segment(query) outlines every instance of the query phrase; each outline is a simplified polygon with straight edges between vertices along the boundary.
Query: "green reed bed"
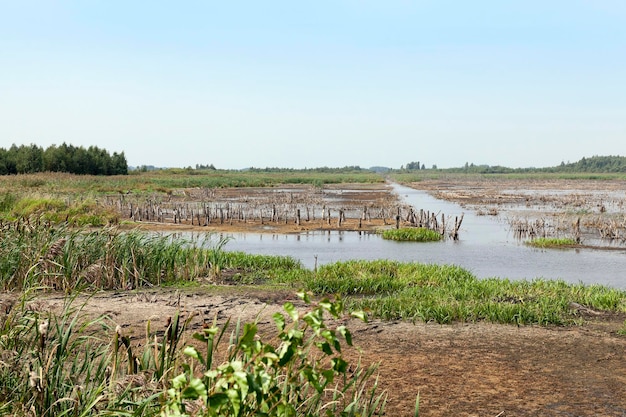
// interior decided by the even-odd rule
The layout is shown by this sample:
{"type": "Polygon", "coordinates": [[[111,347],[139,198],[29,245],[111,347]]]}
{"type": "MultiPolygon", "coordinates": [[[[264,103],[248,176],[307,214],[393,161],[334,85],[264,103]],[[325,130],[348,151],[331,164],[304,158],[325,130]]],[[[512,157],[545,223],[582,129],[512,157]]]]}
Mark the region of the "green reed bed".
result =
{"type": "Polygon", "coordinates": [[[543,237],[539,238],[535,238],[526,242],[527,245],[540,248],[564,248],[568,247],[577,246],[578,244],[575,239],[569,238],[546,238],[543,237]]]}
{"type": "Polygon", "coordinates": [[[161,284],[172,281],[190,281],[208,275],[211,267],[208,250],[190,246],[185,241],[133,231],[123,232],[114,228],[90,229],[21,222],[3,224],[0,240],[0,289],[18,289],[36,286],[45,286],[57,289],[70,289],[83,285],[106,289],[123,288],[134,288],[161,284]]]}
{"type": "Polygon", "coordinates": [[[37,219],[3,223],[0,235],[0,289],[9,290],[42,286],[62,290],[67,290],[82,286],[100,289],[125,289],[167,284],[195,283],[201,280],[218,280],[229,270],[234,271],[241,282],[264,282],[282,275],[300,276],[309,272],[302,267],[300,262],[288,257],[251,255],[238,252],[227,252],[223,250],[228,240],[218,240],[209,248],[198,247],[194,242],[166,235],[150,234],[136,230],[124,231],[111,227],[94,229],[82,227],[78,228],[41,222],[37,219]]]}
{"type": "Polygon", "coordinates": [[[383,239],[407,242],[433,242],[442,240],[443,236],[436,231],[421,227],[419,228],[410,228],[388,229],[383,231],[382,234],[383,239]]]}
{"type": "Polygon", "coordinates": [[[458,266],[421,264],[381,260],[377,261],[346,261],[323,266],[303,284],[310,291],[320,294],[336,294],[349,297],[350,307],[368,311],[374,316],[386,319],[402,319],[441,323],[484,321],[514,324],[564,324],[574,322],[577,318],[576,308],[572,308],[573,303],[600,310],[626,311],[626,292],[598,285],[569,284],[560,280],[545,280],[541,279],[513,281],[499,278],[478,279],[470,272],[458,266]]]}

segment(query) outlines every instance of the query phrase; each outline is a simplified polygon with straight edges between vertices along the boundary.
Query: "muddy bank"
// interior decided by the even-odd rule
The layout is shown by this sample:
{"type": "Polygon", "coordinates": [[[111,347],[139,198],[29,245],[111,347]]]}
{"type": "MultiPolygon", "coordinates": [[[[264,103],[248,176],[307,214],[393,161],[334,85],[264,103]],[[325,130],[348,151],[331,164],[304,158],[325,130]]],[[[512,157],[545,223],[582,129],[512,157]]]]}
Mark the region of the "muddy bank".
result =
{"type": "MultiPolygon", "coordinates": [[[[374,320],[368,323],[351,320],[345,322],[352,331],[355,344],[361,350],[347,353],[353,361],[361,360],[365,363],[380,362],[380,385],[390,393],[386,416],[412,416],[415,397],[419,393],[421,400],[420,416],[622,416],[626,414],[626,337],[616,334],[626,319],[625,315],[596,312],[580,312],[585,315],[586,325],[573,327],[506,326],[487,323],[462,323],[447,325],[374,320]]],[[[177,291],[157,289],[135,292],[102,292],[86,300],[85,311],[91,314],[105,314],[138,344],[144,339],[146,322],[150,321],[153,329],[158,329],[179,309],[186,315],[194,315],[190,327],[195,330],[216,317],[221,324],[228,318],[254,320],[258,315],[262,334],[273,335],[274,326],[271,316],[286,301],[292,301],[300,308],[306,308],[290,291],[260,291],[254,288],[209,286],[203,289],[177,291]]],[[[62,304],[62,296],[53,294],[40,298],[36,304],[39,309],[58,309],[62,304]]]]}

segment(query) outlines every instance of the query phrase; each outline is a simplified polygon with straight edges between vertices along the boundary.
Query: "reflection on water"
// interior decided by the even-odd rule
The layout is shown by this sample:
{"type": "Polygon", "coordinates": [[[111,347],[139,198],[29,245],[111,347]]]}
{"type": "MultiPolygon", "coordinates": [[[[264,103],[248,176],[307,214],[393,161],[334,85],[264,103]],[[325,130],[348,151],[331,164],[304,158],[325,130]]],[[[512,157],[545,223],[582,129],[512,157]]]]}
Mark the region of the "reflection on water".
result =
{"type": "Polygon", "coordinates": [[[602,251],[582,249],[570,250],[545,250],[528,247],[518,242],[506,229],[506,225],[489,216],[477,216],[455,204],[435,199],[425,192],[396,185],[396,191],[417,210],[422,209],[452,217],[465,214],[458,241],[446,240],[441,242],[423,243],[398,242],[385,240],[376,234],[353,232],[310,232],[294,235],[238,233],[228,235],[233,239],[225,246],[226,250],[257,254],[290,256],[300,260],[307,267],[351,259],[387,259],[409,262],[444,264],[455,264],[468,269],[480,278],[495,277],[514,279],[528,279],[539,278],[562,279],[569,282],[598,283],[620,288],[626,288],[626,251],[602,251]]]}

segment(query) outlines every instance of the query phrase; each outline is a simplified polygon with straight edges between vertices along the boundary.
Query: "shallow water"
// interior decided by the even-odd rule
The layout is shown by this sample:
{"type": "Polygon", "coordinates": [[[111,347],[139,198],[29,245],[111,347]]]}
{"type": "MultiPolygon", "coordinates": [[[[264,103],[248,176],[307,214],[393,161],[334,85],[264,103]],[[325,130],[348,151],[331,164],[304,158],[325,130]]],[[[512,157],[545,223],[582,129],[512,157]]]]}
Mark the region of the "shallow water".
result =
{"type": "Polygon", "coordinates": [[[401,186],[395,186],[395,191],[409,204],[417,210],[423,209],[436,213],[445,213],[447,220],[465,214],[459,234],[459,241],[446,240],[441,242],[423,243],[399,242],[385,240],[375,234],[352,232],[309,232],[296,235],[282,235],[243,233],[227,234],[233,239],[225,245],[226,250],[258,254],[290,256],[300,260],[308,268],[328,263],[353,259],[390,259],[400,261],[458,265],[468,269],[480,278],[495,277],[514,279],[529,279],[538,278],[561,279],[574,283],[582,282],[588,284],[598,283],[618,288],[626,288],[626,250],[605,251],[586,249],[539,249],[526,246],[515,239],[507,230],[507,225],[490,216],[478,216],[456,204],[436,199],[425,192],[401,186]]]}

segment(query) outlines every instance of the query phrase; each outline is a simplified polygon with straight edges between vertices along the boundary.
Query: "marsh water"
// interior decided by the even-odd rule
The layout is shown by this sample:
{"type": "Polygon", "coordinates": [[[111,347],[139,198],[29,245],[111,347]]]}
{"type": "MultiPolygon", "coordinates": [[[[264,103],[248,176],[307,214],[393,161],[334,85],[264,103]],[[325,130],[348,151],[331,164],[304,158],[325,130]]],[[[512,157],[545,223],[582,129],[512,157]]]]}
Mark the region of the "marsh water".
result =
{"type": "Polygon", "coordinates": [[[619,288],[626,288],[626,250],[560,249],[539,249],[526,246],[507,231],[508,225],[493,216],[478,216],[456,204],[436,199],[425,192],[394,184],[395,190],[405,202],[418,210],[422,209],[435,213],[445,213],[447,219],[464,215],[458,241],[447,239],[441,242],[423,243],[399,242],[384,240],[378,234],[358,232],[309,232],[295,235],[240,233],[227,234],[232,238],[225,246],[226,250],[259,254],[288,256],[298,259],[309,268],[332,262],[359,259],[369,260],[384,259],[412,262],[459,265],[471,271],[479,278],[496,277],[514,279],[530,279],[537,278],[560,279],[574,283],[582,282],[588,284],[597,283],[619,288]]]}

